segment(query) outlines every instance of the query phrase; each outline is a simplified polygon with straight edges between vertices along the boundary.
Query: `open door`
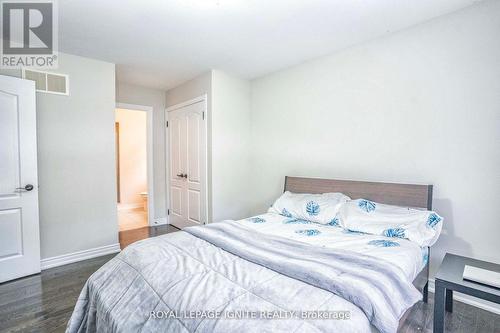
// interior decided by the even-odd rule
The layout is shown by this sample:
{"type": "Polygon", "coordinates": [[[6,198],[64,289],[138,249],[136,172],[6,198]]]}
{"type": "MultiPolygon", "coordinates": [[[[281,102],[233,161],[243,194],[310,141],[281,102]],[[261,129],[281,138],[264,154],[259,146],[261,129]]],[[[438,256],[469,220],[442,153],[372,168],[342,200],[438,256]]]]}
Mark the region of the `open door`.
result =
{"type": "Polygon", "coordinates": [[[36,120],[35,83],[32,81],[0,75],[0,282],[6,281],[40,272],[40,247],[38,201],[37,156],[36,137],[36,120]]]}

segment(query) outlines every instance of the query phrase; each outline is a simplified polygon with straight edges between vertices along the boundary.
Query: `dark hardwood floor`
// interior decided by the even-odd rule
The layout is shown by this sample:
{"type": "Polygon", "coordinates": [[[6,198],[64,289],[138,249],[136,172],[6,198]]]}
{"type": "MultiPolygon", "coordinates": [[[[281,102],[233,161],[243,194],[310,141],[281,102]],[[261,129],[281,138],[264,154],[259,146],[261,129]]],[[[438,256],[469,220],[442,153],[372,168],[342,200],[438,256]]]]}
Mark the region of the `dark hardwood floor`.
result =
{"type": "MultiPolygon", "coordinates": [[[[453,313],[446,313],[445,318],[445,332],[462,333],[500,333],[500,315],[460,302],[453,300],[453,313]]],[[[421,301],[413,306],[405,322],[399,331],[403,333],[417,332],[432,333],[433,323],[433,305],[434,294],[429,293],[429,302],[425,303],[421,301]]]]}
{"type": "MultiPolygon", "coordinates": [[[[0,332],[64,332],[68,320],[80,291],[88,277],[100,267],[115,255],[108,255],[46,270],[40,274],[0,284],[0,332]]],[[[478,332],[500,332],[500,316],[459,302],[454,301],[454,313],[446,315],[446,332],[474,333],[478,332]]],[[[419,302],[413,307],[400,332],[432,332],[433,295],[429,294],[429,304],[419,302]]],[[[140,228],[148,230],[133,230],[120,232],[120,243],[123,248],[133,242],[147,237],[151,237],[179,230],[173,227],[160,226],[151,228],[140,228]]]]}
{"type": "Polygon", "coordinates": [[[162,226],[148,227],[144,227],[136,229],[128,230],[119,232],[119,240],[121,249],[123,249],[127,246],[132,243],[146,238],[153,237],[172,232],[179,231],[179,229],[171,225],[160,225],[162,226]]]}
{"type": "MultiPolygon", "coordinates": [[[[0,332],[64,332],[79,294],[87,278],[115,255],[108,255],[46,270],[39,274],[0,284],[0,332]]],[[[134,242],[145,238],[157,236],[180,230],[170,225],[156,226],[124,231],[119,233],[120,245],[122,249],[134,242]]]]}
{"type": "Polygon", "coordinates": [[[0,284],[0,332],[64,332],[66,326],[80,291],[88,277],[106,262],[115,255],[108,255],[46,270],[39,274],[0,284]]]}

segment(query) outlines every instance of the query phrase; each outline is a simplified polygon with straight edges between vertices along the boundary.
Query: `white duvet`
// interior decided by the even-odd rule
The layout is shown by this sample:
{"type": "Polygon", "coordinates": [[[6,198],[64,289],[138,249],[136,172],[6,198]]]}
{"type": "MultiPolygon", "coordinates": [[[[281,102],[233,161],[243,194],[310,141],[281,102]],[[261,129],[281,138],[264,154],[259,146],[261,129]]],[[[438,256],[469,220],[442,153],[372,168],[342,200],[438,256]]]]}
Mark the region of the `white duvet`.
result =
{"type": "Polygon", "coordinates": [[[284,237],[318,246],[336,249],[350,250],[359,253],[376,257],[388,261],[401,268],[411,282],[426,265],[428,257],[428,248],[422,248],[417,244],[406,239],[396,238],[374,235],[364,234],[347,230],[335,225],[324,225],[307,221],[287,217],[274,213],[268,213],[236,221],[247,227],[263,233],[284,237]]]}

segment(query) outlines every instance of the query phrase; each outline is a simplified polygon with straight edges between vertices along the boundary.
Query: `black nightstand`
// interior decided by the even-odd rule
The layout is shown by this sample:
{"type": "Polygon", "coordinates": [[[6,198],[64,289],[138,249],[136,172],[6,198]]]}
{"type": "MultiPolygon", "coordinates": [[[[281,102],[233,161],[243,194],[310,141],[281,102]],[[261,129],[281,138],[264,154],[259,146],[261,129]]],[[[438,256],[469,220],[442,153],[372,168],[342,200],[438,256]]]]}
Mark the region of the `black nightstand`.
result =
{"type": "Polygon", "coordinates": [[[500,272],[500,265],[447,253],[444,258],[435,278],[435,291],[434,316],[433,333],[440,333],[444,331],[444,319],[445,311],[452,312],[453,291],[455,291],[500,304],[500,289],[469,281],[463,279],[463,273],[465,265],[477,267],[497,272],[500,272]]]}

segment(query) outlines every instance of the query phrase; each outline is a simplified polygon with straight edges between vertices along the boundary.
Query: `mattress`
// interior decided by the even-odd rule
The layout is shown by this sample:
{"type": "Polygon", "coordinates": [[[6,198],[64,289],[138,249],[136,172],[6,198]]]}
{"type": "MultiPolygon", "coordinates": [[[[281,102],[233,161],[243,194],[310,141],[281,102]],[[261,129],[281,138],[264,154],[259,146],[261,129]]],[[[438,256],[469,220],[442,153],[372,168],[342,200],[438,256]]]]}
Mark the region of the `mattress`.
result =
{"type": "Polygon", "coordinates": [[[428,258],[428,247],[422,248],[415,243],[405,239],[395,238],[365,234],[346,230],[338,226],[326,225],[290,218],[274,213],[267,213],[236,221],[247,227],[259,232],[287,238],[317,246],[335,249],[343,249],[353,251],[361,254],[373,256],[390,262],[402,269],[410,281],[413,281],[418,274],[426,265],[428,258]],[[384,243],[379,241],[389,241],[384,243]]]}

